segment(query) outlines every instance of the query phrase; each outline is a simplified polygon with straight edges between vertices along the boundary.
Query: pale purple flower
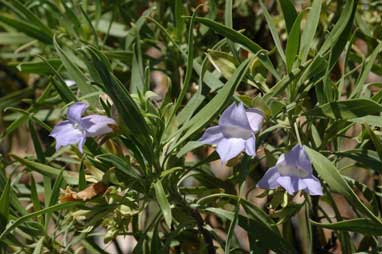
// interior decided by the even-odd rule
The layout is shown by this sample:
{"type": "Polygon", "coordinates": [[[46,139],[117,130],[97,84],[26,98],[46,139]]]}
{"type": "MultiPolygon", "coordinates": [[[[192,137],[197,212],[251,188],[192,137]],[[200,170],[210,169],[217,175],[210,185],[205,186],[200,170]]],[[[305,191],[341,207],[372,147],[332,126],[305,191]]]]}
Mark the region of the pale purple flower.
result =
{"type": "Polygon", "coordinates": [[[233,103],[222,113],[217,126],[214,126],[207,129],[199,141],[205,144],[217,145],[216,149],[221,159],[222,163],[225,163],[239,154],[243,151],[247,154],[252,157],[256,155],[256,140],[254,134],[260,130],[261,128],[264,116],[262,112],[253,108],[245,110],[243,103],[233,103]]]}
{"type": "Polygon", "coordinates": [[[263,177],[257,184],[258,187],[265,189],[275,189],[280,186],[281,186],[291,195],[298,191],[302,190],[306,191],[311,195],[323,195],[322,188],[319,180],[313,174],[311,163],[302,145],[296,145],[287,153],[280,156],[275,166],[270,168],[263,177]]]}
{"type": "Polygon", "coordinates": [[[67,112],[67,116],[68,120],[63,121],[57,124],[49,135],[56,139],[56,150],[63,146],[78,144],[79,151],[83,152],[83,146],[85,142],[87,137],[93,137],[103,135],[112,131],[111,125],[115,125],[116,123],[113,119],[105,116],[99,115],[90,115],[82,117],[88,106],[86,103],[76,102],[68,108],[67,112]]]}

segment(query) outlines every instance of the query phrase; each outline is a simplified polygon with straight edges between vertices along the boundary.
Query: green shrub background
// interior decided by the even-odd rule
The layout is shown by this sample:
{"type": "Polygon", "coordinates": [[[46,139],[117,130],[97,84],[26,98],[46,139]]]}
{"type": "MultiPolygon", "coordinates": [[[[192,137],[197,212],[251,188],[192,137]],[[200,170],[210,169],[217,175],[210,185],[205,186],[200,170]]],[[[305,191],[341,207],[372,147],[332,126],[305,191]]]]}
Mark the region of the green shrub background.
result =
{"type": "Polygon", "coordinates": [[[382,253],[381,189],[382,151],[381,132],[382,120],[381,1],[355,0],[287,0],[185,1],[177,0],[147,1],[115,0],[111,1],[39,0],[0,0],[0,253],[270,253],[382,253]],[[206,128],[215,124],[220,113],[234,101],[242,101],[247,106],[261,109],[265,116],[263,127],[257,137],[257,155],[254,159],[242,154],[223,167],[214,148],[197,142],[206,128]],[[256,184],[267,169],[274,165],[278,157],[297,143],[299,137],[305,147],[317,175],[324,187],[324,196],[311,197],[302,191],[291,197],[281,188],[272,191],[256,188],[256,184]],[[67,107],[75,101],[89,102],[90,112],[112,116],[119,126],[107,136],[88,140],[83,155],[72,145],[55,152],[53,139],[48,136],[55,124],[64,119],[67,107]],[[102,186],[101,190],[94,187],[96,183],[102,186]]]}

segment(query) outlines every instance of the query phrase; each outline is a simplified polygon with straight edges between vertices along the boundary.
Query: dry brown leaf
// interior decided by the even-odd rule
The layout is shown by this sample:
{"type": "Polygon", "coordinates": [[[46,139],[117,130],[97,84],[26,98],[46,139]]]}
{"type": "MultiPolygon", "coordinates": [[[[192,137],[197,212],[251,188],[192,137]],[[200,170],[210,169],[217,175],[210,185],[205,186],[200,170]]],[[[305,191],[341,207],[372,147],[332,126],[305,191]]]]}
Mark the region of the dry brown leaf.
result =
{"type": "Polygon", "coordinates": [[[71,190],[69,186],[64,190],[62,192],[59,199],[61,203],[73,201],[80,200],[84,201],[89,200],[99,195],[104,193],[107,189],[107,187],[104,183],[100,182],[93,184],[88,187],[85,189],[79,192],[75,192],[71,190]]]}

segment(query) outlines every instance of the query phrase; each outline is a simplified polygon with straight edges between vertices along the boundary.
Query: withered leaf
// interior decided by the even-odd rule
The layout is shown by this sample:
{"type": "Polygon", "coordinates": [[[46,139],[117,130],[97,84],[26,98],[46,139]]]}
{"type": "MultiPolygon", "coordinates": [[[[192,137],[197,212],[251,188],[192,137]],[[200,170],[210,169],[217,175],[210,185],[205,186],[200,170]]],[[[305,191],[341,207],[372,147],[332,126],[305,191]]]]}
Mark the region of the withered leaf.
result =
{"type": "Polygon", "coordinates": [[[59,198],[61,203],[79,200],[86,201],[91,199],[97,196],[102,194],[107,190],[107,186],[103,183],[102,182],[98,182],[89,186],[85,189],[79,192],[75,192],[71,190],[69,186],[67,186],[67,188],[61,192],[60,198],[59,198]]]}

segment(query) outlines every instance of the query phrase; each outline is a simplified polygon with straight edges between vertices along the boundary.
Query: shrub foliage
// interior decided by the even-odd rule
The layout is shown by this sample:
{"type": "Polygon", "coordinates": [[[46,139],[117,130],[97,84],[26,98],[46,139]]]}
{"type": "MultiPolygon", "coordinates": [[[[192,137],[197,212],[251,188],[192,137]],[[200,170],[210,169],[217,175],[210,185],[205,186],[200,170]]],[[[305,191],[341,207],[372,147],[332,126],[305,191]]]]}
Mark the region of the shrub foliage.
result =
{"type": "MultiPolygon", "coordinates": [[[[148,1],[1,0],[0,9],[0,80],[1,149],[0,164],[0,253],[270,253],[381,253],[382,213],[381,194],[382,146],[381,135],[382,119],[381,2],[357,0],[268,1],[264,0],[148,1]],[[56,151],[54,139],[49,135],[58,123],[66,119],[66,111],[78,101],[89,105],[85,115],[102,115],[116,120],[107,131],[81,135],[87,139],[83,147],[67,145],[56,151]],[[256,141],[256,156],[247,149],[227,162],[217,160],[235,143],[240,114],[233,114],[228,127],[224,123],[223,113],[232,103],[263,112],[262,128],[251,134],[256,141]],[[324,195],[316,195],[320,189],[296,187],[298,192],[291,191],[283,185],[270,189],[256,187],[267,171],[276,165],[282,177],[293,168],[311,171],[309,178],[318,180],[324,195]],[[213,125],[232,138],[216,149],[199,138],[213,125]],[[289,155],[292,148],[302,152],[305,158],[289,155]]],[[[74,132],[62,132],[60,138],[75,139],[74,132]]],[[[71,123],[70,128],[86,131],[80,123],[71,123]]],[[[306,177],[304,170],[297,177],[306,177]]],[[[246,133],[254,131],[247,126],[246,133]]]]}

